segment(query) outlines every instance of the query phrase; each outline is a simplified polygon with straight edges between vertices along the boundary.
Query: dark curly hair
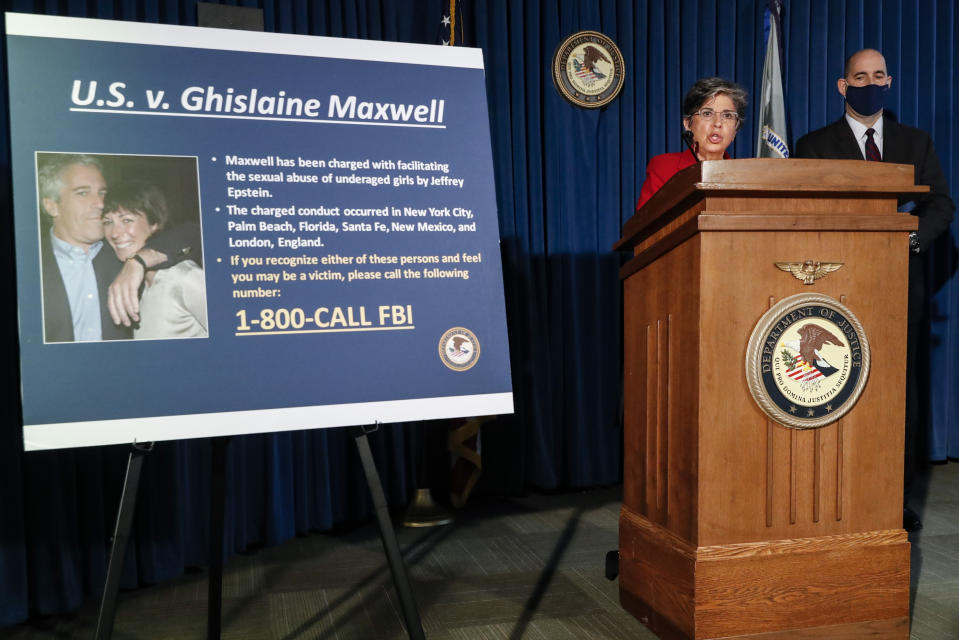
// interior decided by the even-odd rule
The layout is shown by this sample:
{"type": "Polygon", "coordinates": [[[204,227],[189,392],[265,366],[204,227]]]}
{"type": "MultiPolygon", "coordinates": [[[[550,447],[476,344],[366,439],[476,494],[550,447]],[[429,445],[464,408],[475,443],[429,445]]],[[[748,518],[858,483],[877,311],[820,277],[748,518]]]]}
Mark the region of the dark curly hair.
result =
{"type": "Polygon", "coordinates": [[[165,227],[169,219],[169,214],[166,199],[162,191],[151,183],[141,180],[129,180],[108,190],[104,203],[103,214],[113,213],[122,209],[131,212],[138,212],[144,215],[149,223],[157,225],[158,230],[165,227]]]}
{"type": "Polygon", "coordinates": [[[741,128],[745,120],[745,113],[748,102],[748,95],[745,89],[738,84],[719,77],[711,77],[698,80],[688,91],[683,102],[683,119],[689,118],[703,106],[707,101],[720,94],[728,96],[733,102],[739,117],[738,128],[741,128]]]}

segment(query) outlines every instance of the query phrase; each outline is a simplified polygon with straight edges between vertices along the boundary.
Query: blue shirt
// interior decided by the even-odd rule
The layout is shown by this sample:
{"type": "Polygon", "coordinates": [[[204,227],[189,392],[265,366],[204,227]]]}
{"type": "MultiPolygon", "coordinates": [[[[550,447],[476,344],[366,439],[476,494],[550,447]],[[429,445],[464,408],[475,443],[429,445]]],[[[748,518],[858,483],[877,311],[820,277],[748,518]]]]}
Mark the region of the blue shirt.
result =
{"type": "Polygon", "coordinates": [[[98,341],[103,340],[99,292],[93,265],[93,260],[102,248],[102,241],[95,242],[86,250],[68,243],[59,238],[50,230],[53,251],[66,291],[70,308],[75,341],[98,341]]]}

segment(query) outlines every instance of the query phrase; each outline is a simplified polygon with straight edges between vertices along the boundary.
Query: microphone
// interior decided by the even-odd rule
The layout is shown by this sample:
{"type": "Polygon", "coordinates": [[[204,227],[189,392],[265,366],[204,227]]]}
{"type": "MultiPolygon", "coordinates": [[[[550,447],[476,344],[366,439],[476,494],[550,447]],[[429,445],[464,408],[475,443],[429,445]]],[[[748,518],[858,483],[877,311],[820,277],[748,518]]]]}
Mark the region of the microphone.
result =
{"type": "Polygon", "coordinates": [[[682,137],[685,143],[689,149],[697,163],[703,162],[699,158],[696,150],[696,146],[699,146],[694,143],[693,132],[685,128],[682,133],[682,137]]]}

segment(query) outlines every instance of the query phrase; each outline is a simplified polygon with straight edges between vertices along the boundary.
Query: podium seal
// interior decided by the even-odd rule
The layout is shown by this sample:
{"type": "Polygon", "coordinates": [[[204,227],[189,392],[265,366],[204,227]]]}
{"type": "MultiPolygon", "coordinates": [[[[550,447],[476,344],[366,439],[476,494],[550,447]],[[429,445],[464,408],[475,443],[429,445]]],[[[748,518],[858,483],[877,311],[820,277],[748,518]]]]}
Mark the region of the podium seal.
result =
{"type": "Polygon", "coordinates": [[[620,51],[613,41],[602,33],[587,30],[574,33],[564,40],[555,51],[552,62],[552,77],[557,90],[568,100],[578,106],[586,108],[599,108],[614,100],[622,89],[624,81],[624,61],[620,51]]]}
{"type": "Polygon", "coordinates": [[[450,369],[456,371],[465,371],[475,366],[480,354],[480,344],[475,334],[468,329],[461,327],[454,327],[445,332],[440,339],[438,347],[440,360],[450,369]]]}
{"type": "Polygon", "coordinates": [[[868,378],[870,363],[869,345],[861,323],[849,309],[831,297],[819,294],[798,294],[783,299],[764,314],[755,327],[747,344],[745,368],[750,394],[768,417],[784,426],[799,429],[818,428],[834,422],[850,411],[860,396],[868,378]]]}

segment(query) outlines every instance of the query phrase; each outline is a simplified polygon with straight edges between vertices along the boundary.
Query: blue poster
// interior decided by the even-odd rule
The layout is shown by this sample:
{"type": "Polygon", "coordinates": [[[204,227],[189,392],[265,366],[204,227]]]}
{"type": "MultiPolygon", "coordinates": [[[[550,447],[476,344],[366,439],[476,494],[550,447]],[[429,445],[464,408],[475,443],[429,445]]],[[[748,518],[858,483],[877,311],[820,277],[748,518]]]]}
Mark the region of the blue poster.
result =
{"type": "Polygon", "coordinates": [[[45,449],[512,412],[513,406],[483,63],[481,50],[16,14],[6,14],[17,280],[25,448],[45,449]]]}

